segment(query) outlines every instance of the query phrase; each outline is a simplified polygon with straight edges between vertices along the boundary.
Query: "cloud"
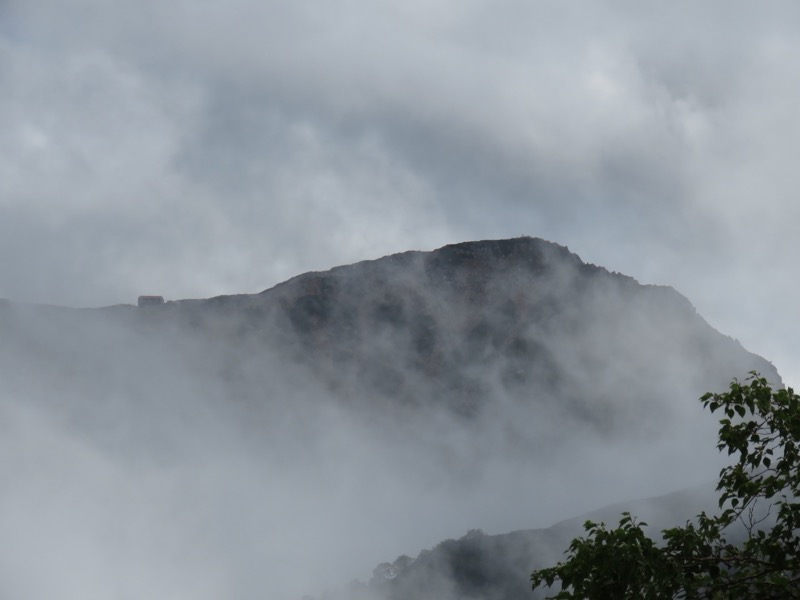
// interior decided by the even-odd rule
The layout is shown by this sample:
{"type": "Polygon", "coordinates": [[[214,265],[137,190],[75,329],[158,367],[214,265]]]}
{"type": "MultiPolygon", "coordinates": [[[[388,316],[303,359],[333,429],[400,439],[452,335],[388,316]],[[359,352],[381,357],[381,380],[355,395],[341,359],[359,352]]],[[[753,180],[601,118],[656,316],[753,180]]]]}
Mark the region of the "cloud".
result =
{"type": "Polygon", "coordinates": [[[0,30],[0,66],[6,91],[0,99],[0,214],[5,248],[23,248],[22,257],[6,250],[0,263],[1,295],[22,300],[86,306],[130,301],[139,291],[159,291],[171,297],[196,297],[263,289],[295,274],[412,248],[431,249],[452,241],[531,234],[567,244],[585,258],[650,282],[673,284],[690,297],[713,323],[790,369],[797,356],[780,324],[792,319],[795,195],[799,181],[791,161],[798,147],[796,6],[788,2],[693,4],[685,1],[647,9],[625,1],[560,5],[544,2],[438,2],[395,4],[387,2],[172,2],[167,6],[147,0],[124,8],[91,0],[5,2],[0,30]]]}

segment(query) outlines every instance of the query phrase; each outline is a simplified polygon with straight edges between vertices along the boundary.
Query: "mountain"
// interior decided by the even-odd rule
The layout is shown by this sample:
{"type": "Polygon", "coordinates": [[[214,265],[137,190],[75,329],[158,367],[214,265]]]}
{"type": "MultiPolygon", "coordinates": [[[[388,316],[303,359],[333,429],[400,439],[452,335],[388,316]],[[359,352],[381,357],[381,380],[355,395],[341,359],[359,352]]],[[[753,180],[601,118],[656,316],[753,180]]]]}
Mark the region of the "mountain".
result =
{"type": "MultiPolygon", "coordinates": [[[[10,460],[0,465],[6,488],[0,504],[15,519],[0,520],[3,539],[26,540],[0,570],[0,595],[48,597],[26,573],[51,570],[61,598],[86,597],[83,572],[113,571],[105,595],[249,598],[263,590],[268,597],[292,598],[360,576],[383,557],[411,552],[476,527],[499,533],[541,526],[627,498],[653,496],[713,479],[718,469],[714,419],[704,414],[697,398],[755,370],[780,384],[775,367],[709,326],[682,295],[668,287],[647,285],[583,261],[563,246],[533,238],[456,243],[431,252],[409,252],[296,277],[263,292],[149,305],[80,309],[0,303],[0,423],[6,423],[2,444],[10,460]],[[71,552],[68,540],[83,539],[87,551],[71,552]]],[[[477,536],[468,544],[494,544],[494,536],[477,536]]],[[[418,559],[399,583],[426,564],[418,559]]]]}
{"type": "Polygon", "coordinates": [[[225,347],[220,372],[229,382],[249,379],[243,367],[266,353],[278,353],[281,360],[310,368],[319,384],[339,398],[367,411],[379,406],[394,417],[397,410],[443,407],[468,419],[486,413],[500,398],[512,404],[580,419],[596,429],[618,432],[624,424],[653,422],[655,414],[669,412],[679,396],[693,399],[708,390],[724,388],[731,378],[756,370],[779,382],[773,365],[745,351],[740,344],[712,329],[696,312],[688,300],[671,288],[638,284],[634,279],[582,261],[566,248],[534,237],[453,244],[432,252],[408,252],[317,273],[306,273],[259,294],[216,297],[208,300],[172,302],[135,316],[160,329],[174,327],[197,334],[209,349],[225,347]]]}

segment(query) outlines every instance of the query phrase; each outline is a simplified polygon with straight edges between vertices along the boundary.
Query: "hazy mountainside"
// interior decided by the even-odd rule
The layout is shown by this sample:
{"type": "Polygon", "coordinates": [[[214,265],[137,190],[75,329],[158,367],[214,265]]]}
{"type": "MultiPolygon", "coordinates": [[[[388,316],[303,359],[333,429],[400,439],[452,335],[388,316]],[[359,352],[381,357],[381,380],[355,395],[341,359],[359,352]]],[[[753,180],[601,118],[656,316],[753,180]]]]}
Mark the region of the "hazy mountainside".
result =
{"type": "MultiPolygon", "coordinates": [[[[89,310],[7,306],[0,316],[7,336],[16,325],[27,346],[63,326],[69,335],[48,352],[79,348],[86,342],[128,345],[127,333],[162,344],[205,344],[204,350],[216,351],[223,360],[210,366],[229,381],[251,375],[246,370],[254,360],[273,355],[312,367],[316,377],[332,391],[374,403],[378,398],[412,404],[447,403],[454,411],[469,415],[500,392],[543,403],[542,395],[558,390],[557,404],[598,418],[618,399],[620,382],[647,382],[648,388],[662,389],[653,382],[673,383],[677,366],[683,384],[699,391],[727,383],[731,376],[755,368],[769,376],[778,377],[771,365],[708,326],[685,298],[669,287],[639,285],[634,279],[583,262],[564,247],[533,238],[451,244],[433,252],[409,252],[321,272],[304,274],[259,294],[215,297],[207,300],[183,300],[142,309],[126,306],[89,310]],[[41,323],[43,330],[30,337],[30,324],[20,325],[21,312],[41,323]],[[94,340],[89,325],[104,326],[94,340]]],[[[636,410],[648,401],[640,396],[628,409],[636,410]]]]}
{"type": "Polygon", "coordinates": [[[406,555],[401,556],[391,563],[382,563],[375,568],[368,582],[355,581],[340,589],[323,593],[322,600],[439,600],[459,599],[482,600],[536,600],[552,594],[540,589],[532,593],[529,577],[532,570],[553,565],[564,558],[563,552],[575,536],[584,535],[583,524],[587,519],[615,526],[624,510],[646,518],[650,531],[655,532],[678,524],[702,511],[716,508],[716,496],[713,492],[713,484],[645,500],[636,500],[605,507],[584,515],[564,521],[545,529],[529,529],[490,536],[479,530],[469,531],[463,538],[446,540],[413,558],[406,555]]]}
{"type": "MultiPolygon", "coordinates": [[[[655,376],[676,361],[668,355],[681,353],[683,360],[710,361],[722,383],[727,383],[730,373],[755,365],[774,374],[771,367],[707,326],[685,298],[670,288],[640,285],[633,279],[581,261],[563,247],[535,238],[455,244],[430,253],[410,252],[317,273],[307,273],[257,295],[233,296],[167,305],[162,318],[177,317],[195,327],[221,333],[223,337],[258,345],[264,342],[280,348],[282,353],[313,365],[320,376],[338,386],[347,384],[342,372],[353,377],[354,385],[379,395],[402,398],[413,403],[444,393],[455,409],[468,412],[499,387],[507,391],[522,387],[529,396],[529,385],[552,387],[580,375],[593,380],[592,389],[614,377],[640,378],[643,373],[655,376]],[[607,359],[624,355],[625,369],[607,359]],[[654,356],[664,360],[654,365],[654,356]]],[[[707,373],[691,382],[707,384],[712,378],[707,373]]]]}
{"type": "Polygon", "coordinates": [[[431,252],[409,252],[293,278],[261,293],[177,301],[141,308],[125,305],[88,310],[0,303],[0,421],[6,427],[0,450],[20,459],[0,463],[0,474],[9,485],[0,505],[13,519],[0,519],[0,536],[29,540],[16,555],[0,555],[0,595],[49,597],[41,582],[25,576],[36,563],[53,571],[60,598],[86,597],[81,573],[108,566],[106,596],[193,597],[249,598],[262,589],[267,597],[295,597],[363,574],[382,557],[412,552],[473,528],[497,532],[545,525],[603,504],[679,489],[716,476],[715,421],[704,415],[696,398],[754,370],[779,383],[774,367],[708,325],[685,298],[671,288],[638,284],[634,279],[585,263],[562,246],[534,238],[459,243],[431,252]],[[69,551],[70,538],[79,537],[87,547],[82,554],[69,551]],[[61,531],[54,539],[44,522],[61,531]],[[64,554],[79,567],[66,569],[64,554]]]}
{"type": "Polygon", "coordinates": [[[433,252],[409,252],[321,272],[304,274],[259,294],[224,296],[203,300],[183,300],[140,309],[128,305],[89,310],[10,306],[0,313],[7,352],[26,366],[46,360],[48,372],[71,388],[89,388],[102,394],[109,383],[117,394],[132,391],[143,401],[170,394],[170,386],[208,389],[206,379],[224,398],[249,404],[275,401],[275,396],[299,385],[318,401],[348,406],[362,417],[381,420],[390,428],[431,409],[463,417],[465,426],[488,419],[480,425],[498,427],[526,453],[530,444],[550,443],[551,426],[541,431],[522,419],[530,416],[541,422],[555,417],[606,435],[648,435],[650,428],[661,427],[705,391],[725,387],[731,378],[755,369],[774,380],[780,380],[772,365],[711,328],[685,298],[669,287],[640,285],[632,278],[584,263],[564,247],[533,238],[451,244],[433,252]],[[203,373],[203,382],[182,375],[203,373]]]}

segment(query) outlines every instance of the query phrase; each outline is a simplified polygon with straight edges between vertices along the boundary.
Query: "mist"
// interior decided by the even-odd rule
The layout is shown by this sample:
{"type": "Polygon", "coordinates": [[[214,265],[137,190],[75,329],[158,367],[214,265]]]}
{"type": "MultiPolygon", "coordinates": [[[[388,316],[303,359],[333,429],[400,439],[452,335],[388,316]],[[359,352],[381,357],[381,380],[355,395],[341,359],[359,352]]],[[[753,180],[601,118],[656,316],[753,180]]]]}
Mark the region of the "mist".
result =
{"type": "Polygon", "coordinates": [[[412,253],[297,278],[260,295],[175,302],[151,309],[120,306],[89,310],[7,304],[2,305],[2,475],[0,531],[6,541],[0,563],[3,595],[19,598],[298,598],[340,588],[352,579],[368,580],[376,564],[404,554],[409,556],[477,528],[489,534],[544,527],[612,503],[658,495],[712,482],[722,463],[714,447],[716,424],[696,399],[705,391],[723,389],[731,377],[772,367],[707,326],[686,299],[668,288],[641,287],[631,279],[581,262],[562,247],[525,238],[454,246],[433,254],[412,253]]]}

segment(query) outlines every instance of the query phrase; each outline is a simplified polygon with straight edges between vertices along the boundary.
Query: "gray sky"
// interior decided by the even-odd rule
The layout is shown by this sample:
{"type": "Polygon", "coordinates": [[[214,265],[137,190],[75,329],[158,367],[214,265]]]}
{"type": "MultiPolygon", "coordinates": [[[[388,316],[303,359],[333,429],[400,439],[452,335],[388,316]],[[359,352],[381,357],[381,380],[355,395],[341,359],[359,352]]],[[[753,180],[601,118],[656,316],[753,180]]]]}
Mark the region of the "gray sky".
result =
{"type": "Polygon", "coordinates": [[[451,242],[528,234],[567,245],[584,259],[649,283],[670,284],[687,296],[711,324],[773,361],[791,385],[800,377],[796,306],[800,169],[795,165],[800,148],[800,6],[795,2],[691,2],[476,0],[204,1],[0,0],[0,296],[23,301],[88,307],[132,301],[142,292],[177,298],[260,291],[298,273],[412,249],[432,249],[451,242]]]}

